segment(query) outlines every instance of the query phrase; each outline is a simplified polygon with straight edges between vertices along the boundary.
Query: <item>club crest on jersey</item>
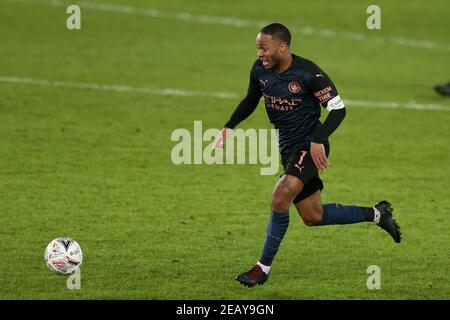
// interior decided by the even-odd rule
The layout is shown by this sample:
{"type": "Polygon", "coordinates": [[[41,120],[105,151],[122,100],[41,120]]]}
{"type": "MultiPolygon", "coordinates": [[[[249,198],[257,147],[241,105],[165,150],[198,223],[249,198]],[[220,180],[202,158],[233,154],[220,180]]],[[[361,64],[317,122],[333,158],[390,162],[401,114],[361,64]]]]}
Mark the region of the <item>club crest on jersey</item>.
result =
{"type": "Polygon", "coordinates": [[[289,82],[288,88],[290,92],[294,93],[298,93],[300,91],[301,87],[299,82],[295,81],[290,81],[292,82],[289,82]]]}

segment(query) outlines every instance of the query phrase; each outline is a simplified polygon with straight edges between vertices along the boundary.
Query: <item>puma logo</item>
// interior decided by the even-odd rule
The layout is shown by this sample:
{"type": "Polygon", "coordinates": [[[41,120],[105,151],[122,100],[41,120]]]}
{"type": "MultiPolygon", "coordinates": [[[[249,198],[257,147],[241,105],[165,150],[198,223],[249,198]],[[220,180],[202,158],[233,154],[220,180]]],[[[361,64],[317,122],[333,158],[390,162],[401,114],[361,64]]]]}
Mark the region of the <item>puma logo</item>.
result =
{"type": "Polygon", "coordinates": [[[265,88],[268,81],[268,80],[259,79],[261,85],[265,88]]]}
{"type": "Polygon", "coordinates": [[[299,160],[298,163],[294,165],[299,171],[301,174],[301,172],[304,167],[305,166],[301,166],[303,162],[305,155],[306,157],[307,151],[301,151],[301,155],[299,160]]]}

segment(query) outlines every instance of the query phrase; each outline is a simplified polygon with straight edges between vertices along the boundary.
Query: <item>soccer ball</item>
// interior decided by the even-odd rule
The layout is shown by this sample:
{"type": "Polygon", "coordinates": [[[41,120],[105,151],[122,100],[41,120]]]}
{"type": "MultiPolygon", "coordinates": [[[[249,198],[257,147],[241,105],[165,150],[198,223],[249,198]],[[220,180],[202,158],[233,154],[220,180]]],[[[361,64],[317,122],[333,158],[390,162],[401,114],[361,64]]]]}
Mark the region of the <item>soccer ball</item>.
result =
{"type": "Polygon", "coordinates": [[[46,264],[49,269],[53,272],[59,275],[65,275],[70,274],[78,270],[82,263],[83,257],[81,249],[78,243],[74,240],[70,238],[66,237],[60,237],[51,241],[48,245],[45,251],[44,258],[46,264]]]}

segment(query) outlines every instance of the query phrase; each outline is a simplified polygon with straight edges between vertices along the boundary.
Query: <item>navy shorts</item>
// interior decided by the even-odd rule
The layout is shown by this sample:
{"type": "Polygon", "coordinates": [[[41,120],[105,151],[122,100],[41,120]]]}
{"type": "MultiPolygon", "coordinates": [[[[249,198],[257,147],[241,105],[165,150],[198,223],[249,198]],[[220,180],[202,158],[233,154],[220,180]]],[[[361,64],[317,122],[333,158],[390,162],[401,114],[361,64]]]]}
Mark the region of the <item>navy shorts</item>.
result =
{"type": "MultiPolygon", "coordinates": [[[[282,156],[282,163],[284,170],[284,174],[294,176],[300,179],[304,184],[303,188],[294,199],[293,203],[295,204],[303,200],[317,191],[321,191],[324,187],[323,183],[319,176],[319,173],[310,154],[310,146],[301,146],[293,149],[291,153],[286,156],[282,156]]],[[[325,143],[325,151],[328,158],[330,150],[329,144],[325,143]]]]}

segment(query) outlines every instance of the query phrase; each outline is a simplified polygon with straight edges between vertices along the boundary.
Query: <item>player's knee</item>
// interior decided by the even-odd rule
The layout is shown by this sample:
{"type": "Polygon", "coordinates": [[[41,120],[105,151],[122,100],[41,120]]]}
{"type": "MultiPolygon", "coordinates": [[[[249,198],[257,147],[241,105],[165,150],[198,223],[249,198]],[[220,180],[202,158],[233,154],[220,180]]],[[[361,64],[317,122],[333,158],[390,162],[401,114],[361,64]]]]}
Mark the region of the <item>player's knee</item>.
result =
{"type": "Polygon", "coordinates": [[[279,212],[287,211],[289,209],[290,203],[289,199],[283,194],[275,192],[272,196],[272,200],[271,204],[272,210],[279,212]]]}
{"type": "Polygon", "coordinates": [[[305,225],[310,226],[317,226],[321,225],[323,212],[321,209],[317,209],[309,212],[306,214],[302,215],[302,218],[305,225]]]}
{"type": "Polygon", "coordinates": [[[314,217],[310,217],[306,218],[303,218],[303,221],[306,226],[316,226],[320,225],[321,221],[321,219],[318,219],[314,217]]]}

